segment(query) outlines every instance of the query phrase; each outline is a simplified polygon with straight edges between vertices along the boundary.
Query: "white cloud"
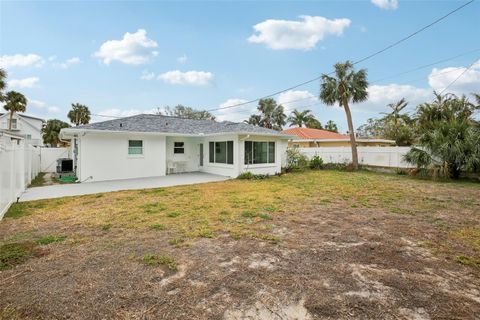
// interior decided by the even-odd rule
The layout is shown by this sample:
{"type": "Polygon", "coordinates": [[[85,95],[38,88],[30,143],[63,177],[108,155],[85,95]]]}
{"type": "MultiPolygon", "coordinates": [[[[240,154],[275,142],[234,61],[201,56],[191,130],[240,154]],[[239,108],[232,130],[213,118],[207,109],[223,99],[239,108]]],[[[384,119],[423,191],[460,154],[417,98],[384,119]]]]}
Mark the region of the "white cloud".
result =
{"type": "Polygon", "coordinates": [[[54,65],[57,66],[63,69],[67,69],[72,66],[77,64],[81,63],[81,62],[80,58],[76,57],[73,57],[62,63],[56,64],[54,65]]]}
{"type": "Polygon", "coordinates": [[[15,88],[33,88],[39,82],[39,78],[37,77],[28,77],[30,78],[18,79],[13,79],[7,82],[8,87],[15,88]]]}
{"type": "Polygon", "coordinates": [[[6,55],[0,56],[0,67],[2,68],[23,67],[27,67],[32,66],[39,67],[43,65],[45,61],[42,57],[36,54],[29,54],[25,55],[19,54],[13,55],[6,55]]]}
{"type": "Polygon", "coordinates": [[[143,29],[139,29],[134,33],[125,33],[122,40],[110,40],[103,43],[98,51],[94,53],[94,56],[102,60],[107,65],[116,60],[126,64],[130,64],[137,65],[146,63],[154,56],[158,55],[158,52],[153,49],[159,47],[156,41],[147,38],[147,31],[143,29]]]}
{"type": "Polygon", "coordinates": [[[155,74],[152,72],[147,71],[149,70],[144,70],[142,73],[141,77],[139,78],[142,80],[153,80],[155,78],[155,74]]]}
{"type": "MultiPolygon", "coordinates": [[[[240,106],[231,108],[218,110],[215,115],[218,121],[224,121],[241,122],[244,120],[248,119],[250,115],[256,113],[256,104],[254,103],[244,105],[240,106]]],[[[247,100],[243,99],[235,98],[231,98],[220,104],[218,108],[223,108],[247,102],[247,100]]]]}
{"type": "Polygon", "coordinates": [[[350,25],[351,21],[345,18],[341,19],[335,19],[331,20],[320,16],[300,16],[300,21],[280,20],[269,19],[258,24],[253,27],[256,33],[252,35],[248,38],[248,42],[264,44],[268,47],[275,50],[294,49],[308,50],[314,48],[319,41],[323,40],[324,37],[329,34],[339,36],[343,34],[344,29],[350,25]]]}
{"type": "Polygon", "coordinates": [[[428,78],[429,85],[434,89],[438,91],[442,91],[450,84],[455,81],[446,91],[458,94],[468,94],[472,92],[478,92],[480,85],[480,59],[469,69],[466,71],[467,67],[449,67],[441,69],[434,68],[429,75],[428,78]]]}
{"type": "Polygon", "coordinates": [[[187,62],[188,58],[185,53],[184,55],[183,53],[183,55],[177,58],[177,61],[182,64],[185,64],[187,62]]]}
{"type": "Polygon", "coordinates": [[[398,7],[398,1],[396,0],[371,0],[372,3],[376,6],[382,9],[387,10],[396,10],[398,7]]]}
{"type": "Polygon", "coordinates": [[[308,91],[296,90],[290,90],[280,94],[277,99],[277,103],[283,105],[286,114],[288,115],[294,109],[303,108],[316,103],[320,101],[312,94],[308,91]]]}
{"type": "Polygon", "coordinates": [[[58,107],[50,105],[43,101],[38,100],[29,98],[27,98],[28,103],[27,106],[27,112],[33,114],[34,114],[41,118],[50,118],[50,116],[54,114],[57,114],[62,110],[58,107]],[[32,110],[32,108],[34,109],[36,110],[32,110]]]}
{"type": "Polygon", "coordinates": [[[49,113],[58,113],[60,112],[60,108],[59,108],[55,106],[50,106],[52,107],[48,107],[47,109],[49,113]]]}
{"type": "Polygon", "coordinates": [[[159,79],[171,84],[173,84],[203,86],[211,84],[213,81],[213,75],[211,72],[197,71],[192,71],[182,72],[178,70],[173,71],[169,71],[165,73],[158,75],[157,79],[159,79]]]}

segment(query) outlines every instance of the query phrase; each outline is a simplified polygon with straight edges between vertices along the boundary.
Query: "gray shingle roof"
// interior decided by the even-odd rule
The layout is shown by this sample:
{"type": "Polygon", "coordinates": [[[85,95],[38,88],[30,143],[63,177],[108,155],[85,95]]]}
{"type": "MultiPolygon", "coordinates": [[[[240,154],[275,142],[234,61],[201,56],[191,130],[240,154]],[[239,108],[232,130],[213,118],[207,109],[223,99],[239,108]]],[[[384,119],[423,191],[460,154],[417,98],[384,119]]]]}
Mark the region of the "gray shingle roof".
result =
{"type": "Polygon", "coordinates": [[[285,137],[290,137],[278,131],[273,130],[244,123],[225,122],[219,122],[211,120],[198,120],[167,116],[144,114],[100,122],[69,128],[69,130],[99,130],[110,131],[141,132],[147,132],[181,134],[196,135],[204,134],[204,135],[228,133],[239,133],[256,134],[275,135],[285,137]]]}

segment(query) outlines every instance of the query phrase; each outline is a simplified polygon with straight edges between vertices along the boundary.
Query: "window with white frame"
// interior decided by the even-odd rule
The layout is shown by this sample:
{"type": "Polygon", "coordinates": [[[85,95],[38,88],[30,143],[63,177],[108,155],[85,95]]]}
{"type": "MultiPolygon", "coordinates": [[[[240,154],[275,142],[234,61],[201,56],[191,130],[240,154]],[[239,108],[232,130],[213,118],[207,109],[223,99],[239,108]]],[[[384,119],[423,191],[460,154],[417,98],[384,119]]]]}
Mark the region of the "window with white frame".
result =
{"type": "Polygon", "coordinates": [[[174,142],[174,154],[184,154],[184,142],[174,142]]]}
{"type": "Polygon", "coordinates": [[[143,141],[141,140],[129,140],[128,143],[128,154],[131,155],[143,155],[143,141]]]}
{"type": "Polygon", "coordinates": [[[217,142],[209,142],[209,162],[214,163],[233,164],[234,160],[233,141],[219,141],[217,142]]]}
{"type": "Polygon", "coordinates": [[[17,129],[17,119],[13,119],[9,120],[11,123],[11,129],[17,129]]]}
{"type": "Polygon", "coordinates": [[[271,142],[263,141],[245,141],[245,156],[244,163],[248,165],[249,164],[262,164],[275,163],[275,142],[269,141],[271,142]]]}

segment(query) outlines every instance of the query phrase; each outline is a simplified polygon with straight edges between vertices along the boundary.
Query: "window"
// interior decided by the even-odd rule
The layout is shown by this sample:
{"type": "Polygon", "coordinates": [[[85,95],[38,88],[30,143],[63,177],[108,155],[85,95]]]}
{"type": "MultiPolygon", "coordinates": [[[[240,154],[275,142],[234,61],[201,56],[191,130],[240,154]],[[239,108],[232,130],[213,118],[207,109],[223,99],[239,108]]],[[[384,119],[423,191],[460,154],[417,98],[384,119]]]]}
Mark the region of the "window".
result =
{"type": "Polygon", "coordinates": [[[209,163],[216,163],[233,164],[234,153],[233,148],[233,141],[223,141],[219,142],[209,142],[209,163]]]}
{"type": "Polygon", "coordinates": [[[143,153],[143,141],[141,140],[129,140],[128,143],[128,154],[131,155],[142,155],[143,153]]]}
{"type": "Polygon", "coordinates": [[[244,164],[258,164],[275,163],[275,142],[251,141],[245,141],[245,155],[244,164]]]}
{"type": "Polygon", "coordinates": [[[27,134],[26,137],[27,140],[31,140],[32,139],[31,134],[27,134]]]}
{"type": "Polygon", "coordinates": [[[174,154],[184,154],[184,142],[174,142],[174,154]]]}
{"type": "Polygon", "coordinates": [[[17,129],[17,119],[12,119],[8,121],[11,121],[11,129],[17,129]]]}

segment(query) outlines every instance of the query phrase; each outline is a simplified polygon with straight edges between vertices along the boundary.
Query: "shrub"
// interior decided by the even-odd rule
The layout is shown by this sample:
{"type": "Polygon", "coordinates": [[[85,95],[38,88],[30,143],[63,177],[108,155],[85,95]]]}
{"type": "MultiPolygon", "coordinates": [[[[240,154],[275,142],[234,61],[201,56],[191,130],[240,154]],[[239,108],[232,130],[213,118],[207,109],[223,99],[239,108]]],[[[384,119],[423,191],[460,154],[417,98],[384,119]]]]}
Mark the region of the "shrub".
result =
{"type": "Polygon", "coordinates": [[[306,156],[301,153],[297,148],[291,148],[287,149],[287,164],[286,168],[285,168],[287,172],[298,171],[302,171],[306,169],[308,165],[309,162],[306,156]]]}
{"type": "Polygon", "coordinates": [[[253,174],[251,172],[247,171],[247,172],[242,173],[236,178],[241,179],[246,179],[248,180],[253,179],[253,174]]]}
{"type": "Polygon", "coordinates": [[[240,179],[255,180],[261,180],[265,179],[269,177],[269,175],[265,174],[254,174],[248,171],[241,174],[236,178],[240,179]]]}
{"type": "Polygon", "coordinates": [[[310,168],[313,169],[322,169],[324,164],[323,159],[317,155],[313,157],[310,162],[310,168]]]}

